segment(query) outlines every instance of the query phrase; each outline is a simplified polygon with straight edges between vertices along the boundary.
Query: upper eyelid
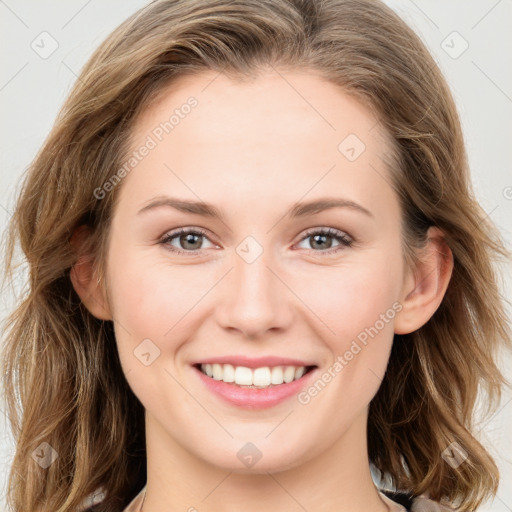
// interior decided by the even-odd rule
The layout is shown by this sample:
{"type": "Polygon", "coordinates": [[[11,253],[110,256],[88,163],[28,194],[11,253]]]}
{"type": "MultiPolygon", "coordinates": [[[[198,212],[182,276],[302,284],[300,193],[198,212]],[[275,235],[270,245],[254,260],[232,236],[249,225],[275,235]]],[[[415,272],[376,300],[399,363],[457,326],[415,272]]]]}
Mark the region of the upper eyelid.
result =
{"type": "MultiPolygon", "coordinates": [[[[325,226],[319,226],[317,227],[309,228],[304,231],[300,239],[295,243],[299,243],[316,233],[321,232],[328,236],[342,238],[348,238],[352,244],[355,242],[354,237],[346,231],[331,227],[325,226]]],[[[213,245],[218,245],[209,234],[209,230],[193,226],[188,226],[166,232],[161,238],[161,240],[166,240],[173,239],[184,232],[187,233],[199,234],[206,237],[213,245]]],[[[186,251],[190,253],[194,251],[186,251]]]]}
{"type": "Polygon", "coordinates": [[[318,227],[316,228],[308,228],[304,233],[301,240],[315,233],[319,232],[323,232],[330,236],[348,237],[351,241],[355,239],[346,231],[331,227],[318,227]]]}

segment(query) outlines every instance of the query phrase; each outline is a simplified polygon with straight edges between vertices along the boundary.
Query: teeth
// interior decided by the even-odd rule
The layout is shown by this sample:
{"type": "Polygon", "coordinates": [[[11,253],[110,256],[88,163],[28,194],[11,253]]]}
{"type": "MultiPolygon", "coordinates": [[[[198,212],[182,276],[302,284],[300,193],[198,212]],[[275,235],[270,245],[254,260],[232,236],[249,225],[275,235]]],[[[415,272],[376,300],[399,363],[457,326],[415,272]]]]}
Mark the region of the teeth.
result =
{"type": "Polygon", "coordinates": [[[216,380],[221,380],[223,376],[223,372],[222,367],[218,364],[213,364],[212,368],[213,378],[216,380]]]}
{"type": "Polygon", "coordinates": [[[254,385],[253,378],[253,371],[248,368],[239,366],[235,368],[235,383],[239,385],[254,385]]]}
{"type": "Polygon", "coordinates": [[[275,385],[281,384],[284,382],[283,373],[283,367],[279,366],[272,368],[271,379],[271,383],[275,385]]]}
{"type": "Polygon", "coordinates": [[[296,369],[292,366],[287,366],[284,372],[284,382],[288,383],[293,381],[294,380],[295,372],[296,369]]]}
{"type": "Polygon", "coordinates": [[[221,380],[227,383],[234,383],[241,386],[246,386],[262,388],[270,387],[272,385],[278,385],[291,382],[302,377],[306,371],[306,367],[302,366],[299,367],[291,366],[262,367],[253,369],[241,366],[234,367],[232,364],[201,364],[201,371],[216,380],[221,380]]]}
{"type": "Polygon", "coordinates": [[[269,367],[265,367],[261,368],[258,368],[251,372],[252,374],[252,384],[256,386],[269,386],[271,383],[271,372],[269,367]]]}
{"type": "Polygon", "coordinates": [[[230,383],[235,381],[235,369],[232,365],[228,364],[225,364],[223,368],[223,372],[222,379],[225,382],[230,383]]]}

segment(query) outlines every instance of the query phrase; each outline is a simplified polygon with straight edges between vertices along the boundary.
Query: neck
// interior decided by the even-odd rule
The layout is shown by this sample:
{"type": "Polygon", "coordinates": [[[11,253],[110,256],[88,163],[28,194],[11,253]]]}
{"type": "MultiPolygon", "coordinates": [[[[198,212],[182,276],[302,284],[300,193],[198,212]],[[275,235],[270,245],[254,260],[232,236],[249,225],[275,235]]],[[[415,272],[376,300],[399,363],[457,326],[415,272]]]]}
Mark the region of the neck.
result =
{"type": "Polygon", "coordinates": [[[154,512],[165,510],[185,510],[191,512],[235,512],[242,509],[246,512],[260,512],[264,510],[312,510],[317,511],[388,512],[389,508],[383,501],[373,482],[367,458],[366,431],[366,413],[357,419],[354,423],[334,445],[293,467],[283,470],[240,473],[233,469],[214,466],[196,457],[175,441],[150,414],[146,412],[147,464],[148,476],[143,512],[154,512]]]}

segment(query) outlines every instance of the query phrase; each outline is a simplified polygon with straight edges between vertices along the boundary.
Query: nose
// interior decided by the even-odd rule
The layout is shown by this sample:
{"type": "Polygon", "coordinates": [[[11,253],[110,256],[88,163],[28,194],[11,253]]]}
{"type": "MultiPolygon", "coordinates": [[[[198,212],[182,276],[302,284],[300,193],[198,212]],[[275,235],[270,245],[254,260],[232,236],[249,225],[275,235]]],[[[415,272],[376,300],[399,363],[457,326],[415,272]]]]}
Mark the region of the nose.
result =
{"type": "Polygon", "coordinates": [[[267,259],[264,253],[254,261],[249,263],[242,258],[235,254],[234,259],[234,267],[223,280],[222,298],[216,311],[217,320],[223,329],[240,332],[245,337],[252,340],[262,338],[270,331],[274,336],[276,332],[286,330],[293,322],[293,307],[290,299],[292,295],[283,281],[267,259]]]}

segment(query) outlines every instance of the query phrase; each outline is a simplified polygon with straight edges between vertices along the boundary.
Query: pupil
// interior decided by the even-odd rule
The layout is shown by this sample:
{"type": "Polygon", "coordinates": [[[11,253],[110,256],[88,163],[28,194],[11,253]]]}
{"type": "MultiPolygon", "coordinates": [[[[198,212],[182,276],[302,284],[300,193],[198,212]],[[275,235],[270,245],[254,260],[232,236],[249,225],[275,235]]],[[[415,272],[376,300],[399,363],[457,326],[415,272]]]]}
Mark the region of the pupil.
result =
{"type": "MultiPolygon", "coordinates": [[[[187,247],[186,243],[187,244],[190,243],[194,244],[193,238],[198,238],[203,235],[197,235],[192,233],[188,233],[184,235],[182,235],[181,240],[182,243],[185,248],[194,249],[198,248],[196,247],[187,247]]],[[[195,241],[196,245],[199,242],[195,241]]]]}
{"type": "MultiPolygon", "coordinates": [[[[197,235],[192,233],[188,233],[181,236],[181,240],[180,240],[184,247],[189,243],[193,245],[198,243],[199,240],[202,235],[197,235]],[[198,239],[194,243],[194,238],[198,239]]],[[[330,237],[326,235],[314,235],[312,244],[314,248],[315,244],[321,249],[327,246],[328,248],[333,244],[326,244],[325,239],[330,237]]],[[[190,249],[195,249],[198,247],[187,247],[190,249]]]]}
{"type": "MultiPolygon", "coordinates": [[[[315,235],[313,236],[313,240],[314,240],[312,245],[316,244],[318,240],[318,239],[322,239],[325,241],[326,238],[330,238],[326,235],[315,235]]],[[[324,248],[326,244],[324,243],[323,247],[320,244],[320,248],[324,248]]],[[[331,244],[327,244],[329,248],[331,244]]]]}

